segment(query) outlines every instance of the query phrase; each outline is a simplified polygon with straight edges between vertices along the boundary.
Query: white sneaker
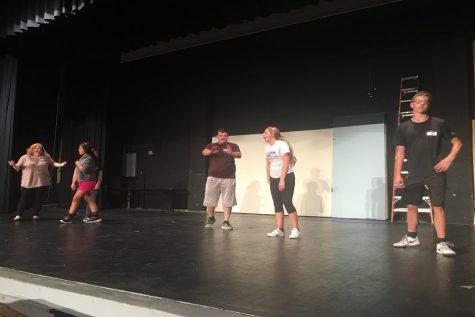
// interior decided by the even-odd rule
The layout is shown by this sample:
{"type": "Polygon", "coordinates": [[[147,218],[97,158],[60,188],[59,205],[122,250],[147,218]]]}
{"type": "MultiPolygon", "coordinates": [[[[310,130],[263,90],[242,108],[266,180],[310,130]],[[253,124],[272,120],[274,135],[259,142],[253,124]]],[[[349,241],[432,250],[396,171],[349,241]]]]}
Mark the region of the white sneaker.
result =
{"type": "Polygon", "coordinates": [[[16,215],[13,219],[13,221],[20,221],[21,219],[22,218],[18,215],[16,215]]]}
{"type": "Polygon", "coordinates": [[[300,230],[298,228],[294,228],[291,230],[291,234],[289,236],[290,239],[296,239],[300,238],[300,230]]]}
{"type": "Polygon", "coordinates": [[[401,241],[394,243],[393,244],[394,247],[400,247],[415,246],[420,244],[420,242],[417,236],[415,237],[417,238],[412,238],[406,235],[401,239],[401,241]]]}
{"type": "Polygon", "coordinates": [[[284,237],[285,235],[284,231],[278,228],[272,231],[273,232],[267,233],[268,238],[269,237],[284,237]]]}
{"type": "Polygon", "coordinates": [[[455,250],[454,252],[451,248],[452,247],[454,247],[454,244],[450,242],[444,241],[446,242],[441,242],[437,244],[436,249],[436,253],[441,254],[445,256],[450,257],[456,256],[455,250]]]}

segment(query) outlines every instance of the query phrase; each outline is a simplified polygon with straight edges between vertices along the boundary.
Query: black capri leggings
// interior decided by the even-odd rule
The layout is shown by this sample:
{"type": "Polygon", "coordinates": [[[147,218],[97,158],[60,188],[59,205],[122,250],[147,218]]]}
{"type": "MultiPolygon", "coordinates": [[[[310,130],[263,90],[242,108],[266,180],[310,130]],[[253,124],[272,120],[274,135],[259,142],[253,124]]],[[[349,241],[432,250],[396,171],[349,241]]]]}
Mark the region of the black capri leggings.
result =
{"type": "Polygon", "coordinates": [[[22,215],[25,210],[29,208],[33,208],[33,215],[39,215],[42,205],[44,204],[48,188],[48,186],[43,186],[41,187],[31,188],[27,188],[21,187],[21,196],[17,206],[17,214],[22,215]]]}
{"type": "Polygon", "coordinates": [[[294,173],[288,173],[285,178],[285,189],[281,192],[278,187],[279,182],[279,178],[270,178],[270,188],[271,194],[273,201],[275,212],[284,212],[284,206],[288,214],[296,212],[296,209],[292,202],[295,185],[295,177],[294,173]]]}

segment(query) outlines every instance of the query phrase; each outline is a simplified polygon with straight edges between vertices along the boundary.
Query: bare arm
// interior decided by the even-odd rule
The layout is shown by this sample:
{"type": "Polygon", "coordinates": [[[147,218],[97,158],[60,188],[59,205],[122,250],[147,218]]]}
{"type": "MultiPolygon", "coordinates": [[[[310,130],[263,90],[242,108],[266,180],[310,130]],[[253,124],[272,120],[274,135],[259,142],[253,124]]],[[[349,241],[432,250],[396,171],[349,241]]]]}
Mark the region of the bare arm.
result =
{"type": "Polygon", "coordinates": [[[58,168],[61,167],[65,166],[67,163],[68,162],[64,161],[61,163],[53,162],[53,166],[58,168]]]}
{"type": "Polygon", "coordinates": [[[266,168],[267,180],[269,184],[270,182],[270,161],[266,159],[266,168]]]}
{"type": "Polygon", "coordinates": [[[228,145],[226,149],[224,149],[224,152],[235,158],[241,158],[241,154],[240,150],[233,151],[232,147],[230,146],[232,145],[228,145]]]}
{"type": "Polygon", "coordinates": [[[15,171],[19,171],[20,169],[21,168],[17,165],[15,163],[13,160],[9,160],[8,163],[15,171]]]}
{"type": "Polygon", "coordinates": [[[101,188],[103,177],[103,171],[101,170],[100,169],[97,173],[97,182],[95,186],[96,191],[97,190],[101,188]]]}
{"type": "Polygon", "coordinates": [[[229,152],[229,154],[230,155],[235,158],[241,158],[241,152],[239,151],[234,151],[229,152]]]}
{"type": "Polygon", "coordinates": [[[75,164],[76,168],[82,173],[90,174],[95,173],[96,169],[96,167],[94,161],[92,157],[86,157],[85,159],[76,161],[75,164]]]}
{"type": "Polygon", "coordinates": [[[451,142],[452,146],[450,153],[433,167],[436,172],[444,172],[448,170],[456,157],[462,146],[462,142],[457,137],[453,137],[450,142],[451,142]]]}
{"type": "Polygon", "coordinates": [[[76,190],[77,186],[77,172],[75,168],[73,173],[71,187],[72,190],[76,190]]]}
{"type": "Polygon", "coordinates": [[[393,181],[394,187],[398,187],[400,188],[404,187],[404,181],[401,175],[402,168],[405,156],[405,147],[403,146],[398,145],[397,147],[396,145],[395,158],[394,173],[394,177],[393,181]]]}
{"type": "MultiPolygon", "coordinates": [[[[82,165],[79,160],[77,161],[75,161],[75,165],[78,170],[82,172],[84,171],[84,167],[82,165]]],[[[76,170],[75,171],[76,173],[76,170]]]]}
{"type": "Polygon", "coordinates": [[[205,156],[209,156],[218,152],[218,147],[214,146],[209,149],[206,148],[202,150],[202,155],[205,156]]]}

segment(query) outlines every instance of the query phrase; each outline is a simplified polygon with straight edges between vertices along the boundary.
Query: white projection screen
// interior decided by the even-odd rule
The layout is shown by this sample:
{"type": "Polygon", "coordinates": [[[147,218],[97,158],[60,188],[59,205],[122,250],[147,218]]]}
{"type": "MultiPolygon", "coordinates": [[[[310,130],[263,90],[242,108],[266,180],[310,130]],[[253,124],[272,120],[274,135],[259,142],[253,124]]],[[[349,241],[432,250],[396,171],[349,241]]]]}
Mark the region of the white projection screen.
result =
{"type": "MultiPolygon", "coordinates": [[[[283,132],[293,147],[297,161],[295,168],[296,184],[294,195],[294,203],[300,216],[309,216],[383,220],[388,218],[385,136],[385,124],[372,124],[329,129],[283,132]]],[[[242,159],[236,159],[237,206],[233,207],[233,212],[260,214],[274,214],[274,209],[266,177],[264,148],[265,144],[260,133],[250,135],[231,135],[228,141],[239,144],[242,154],[242,159]]],[[[222,211],[221,200],[216,210],[222,211]]]]}
{"type": "MultiPolygon", "coordinates": [[[[300,216],[321,216],[326,217],[331,216],[332,160],[332,144],[333,134],[332,129],[285,132],[281,132],[289,141],[293,148],[298,161],[294,169],[296,177],[296,185],[294,195],[294,203],[300,216]]],[[[229,142],[238,143],[242,153],[242,158],[236,160],[236,181],[237,185],[236,192],[238,205],[233,208],[233,212],[263,214],[274,214],[274,209],[266,177],[264,148],[265,144],[261,134],[254,134],[250,135],[230,135],[229,142]]],[[[216,210],[222,211],[221,200],[216,210]]]]}
{"type": "Polygon", "coordinates": [[[384,220],[388,218],[387,205],[386,149],[385,136],[385,124],[374,124],[334,128],[333,171],[332,177],[333,183],[333,200],[332,217],[345,218],[384,220]]]}

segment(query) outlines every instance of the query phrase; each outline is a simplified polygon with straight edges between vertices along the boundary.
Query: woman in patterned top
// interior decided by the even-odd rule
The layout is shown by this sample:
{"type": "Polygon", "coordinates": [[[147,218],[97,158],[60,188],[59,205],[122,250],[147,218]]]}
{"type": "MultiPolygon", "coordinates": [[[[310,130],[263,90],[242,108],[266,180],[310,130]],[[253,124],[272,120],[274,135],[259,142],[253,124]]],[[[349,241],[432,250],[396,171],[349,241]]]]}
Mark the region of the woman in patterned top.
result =
{"type": "Polygon", "coordinates": [[[59,168],[65,166],[67,162],[58,163],[54,161],[46,151],[43,145],[39,143],[33,143],[27,150],[25,155],[21,156],[17,163],[11,160],[7,163],[16,171],[22,171],[21,184],[21,196],[17,206],[17,214],[13,220],[19,222],[24,211],[29,208],[33,208],[33,220],[38,220],[42,205],[44,204],[48,188],[51,184],[51,178],[49,168],[52,166],[59,168]]]}

